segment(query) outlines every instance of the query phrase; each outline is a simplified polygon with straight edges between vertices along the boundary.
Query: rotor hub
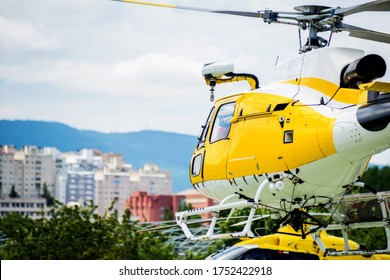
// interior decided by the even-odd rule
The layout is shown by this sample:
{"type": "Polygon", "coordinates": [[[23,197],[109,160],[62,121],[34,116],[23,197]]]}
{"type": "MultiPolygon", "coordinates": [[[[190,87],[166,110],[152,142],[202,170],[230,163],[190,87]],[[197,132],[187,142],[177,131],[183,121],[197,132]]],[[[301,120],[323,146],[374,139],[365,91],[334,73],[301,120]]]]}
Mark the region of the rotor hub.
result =
{"type": "Polygon", "coordinates": [[[325,10],[329,10],[332,8],[327,6],[311,5],[300,5],[302,6],[298,6],[294,7],[295,10],[300,12],[305,15],[308,15],[319,14],[323,11],[325,10]]]}

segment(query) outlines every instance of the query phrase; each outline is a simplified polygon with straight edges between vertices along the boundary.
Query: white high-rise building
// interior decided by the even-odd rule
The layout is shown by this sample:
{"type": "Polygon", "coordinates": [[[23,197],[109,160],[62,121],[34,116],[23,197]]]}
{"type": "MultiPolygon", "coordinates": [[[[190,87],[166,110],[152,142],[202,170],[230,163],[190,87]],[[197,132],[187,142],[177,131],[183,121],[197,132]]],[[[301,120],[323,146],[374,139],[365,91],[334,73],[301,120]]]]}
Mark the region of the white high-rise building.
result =
{"type": "Polygon", "coordinates": [[[53,153],[59,151],[55,149],[40,149],[34,146],[26,146],[20,150],[7,146],[2,146],[0,149],[0,195],[3,199],[9,197],[12,189],[19,198],[39,198],[42,196],[45,186],[50,193],[55,194],[56,159],[53,153]]]}
{"type": "Polygon", "coordinates": [[[125,163],[121,155],[113,154],[106,154],[103,163],[105,166],[101,171],[97,172],[95,177],[98,191],[98,198],[97,203],[99,206],[99,214],[103,215],[106,210],[112,206],[118,212],[119,218],[123,215],[126,208],[126,201],[134,192],[141,191],[147,192],[154,195],[163,195],[172,193],[172,180],[170,172],[166,171],[161,171],[157,165],[153,164],[145,164],[144,167],[137,170],[132,170],[131,165],[125,163]]]}
{"type": "Polygon", "coordinates": [[[138,170],[140,186],[140,191],[146,192],[150,195],[163,195],[172,194],[172,181],[171,172],[167,171],[160,170],[158,165],[154,164],[145,164],[144,167],[138,170]]]}
{"type": "Polygon", "coordinates": [[[11,146],[0,146],[0,217],[11,212],[17,212],[21,214],[35,218],[40,217],[42,209],[47,213],[50,209],[48,208],[46,199],[42,197],[46,188],[50,194],[54,195],[55,191],[56,163],[56,156],[60,153],[56,148],[49,148],[41,149],[34,146],[26,146],[22,149],[18,150],[11,146]]]}

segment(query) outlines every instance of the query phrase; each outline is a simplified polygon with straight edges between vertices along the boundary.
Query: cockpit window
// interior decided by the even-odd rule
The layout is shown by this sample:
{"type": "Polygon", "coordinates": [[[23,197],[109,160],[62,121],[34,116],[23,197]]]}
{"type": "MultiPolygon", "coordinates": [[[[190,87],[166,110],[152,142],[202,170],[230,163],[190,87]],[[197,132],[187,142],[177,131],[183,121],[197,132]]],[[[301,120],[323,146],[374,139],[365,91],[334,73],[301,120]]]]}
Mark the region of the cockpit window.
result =
{"type": "Polygon", "coordinates": [[[200,135],[198,139],[199,141],[197,147],[198,149],[204,146],[204,144],[208,130],[209,130],[211,119],[214,111],[214,107],[213,107],[210,112],[206,122],[204,126],[202,126],[202,129],[200,135]]]}
{"type": "Polygon", "coordinates": [[[229,103],[222,105],[219,109],[216,117],[214,123],[210,140],[210,144],[219,140],[226,139],[229,133],[231,125],[231,120],[233,116],[235,105],[234,101],[233,103],[229,103]]]}

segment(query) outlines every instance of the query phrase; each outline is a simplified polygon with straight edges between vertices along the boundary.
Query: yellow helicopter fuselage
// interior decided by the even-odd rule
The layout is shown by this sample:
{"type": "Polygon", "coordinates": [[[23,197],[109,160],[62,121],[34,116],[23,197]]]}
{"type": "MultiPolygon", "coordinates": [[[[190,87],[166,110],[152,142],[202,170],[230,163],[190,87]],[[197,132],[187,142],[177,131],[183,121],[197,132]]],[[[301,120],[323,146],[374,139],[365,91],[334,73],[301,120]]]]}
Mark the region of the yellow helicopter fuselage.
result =
{"type": "MultiPolygon", "coordinates": [[[[312,237],[308,236],[303,240],[291,226],[285,226],[280,229],[278,233],[263,236],[256,238],[249,238],[235,244],[234,247],[239,247],[252,246],[258,250],[270,250],[276,252],[282,256],[278,259],[289,259],[288,253],[301,253],[301,259],[309,259],[308,256],[313,256],[317,257],[310,259],[329,260],[390,260],[390,255],[386,254],[349,255],[345,256],[330,256],[323,252],[312,237]]],[[[323,242],[330,248],[337,250],[343,250],[345,242],[343,238],[330,235],[324,230],[319,233],[323,242]]],[[[349,247],[355,250],[360,247],[355,241],[348,240],[349,247]]],[[[256,253],[259,256],[265,257],[268,255],[256,253]]],[[[257,255],[252,253],[251,255],[257,255]]],[[[224,259],[221,256],[220,259],[224,259]]]]}
{"type": "Polygon", "coordinates": [[[290,174],[294,179],[286,181],[283,185],[264,190],[259,197],[267,205],[279,205],[281,199],[294,199],[307,200],[311,197],[316,197],[311,203],[318,203],[322,198],[331,199],[339,196],[344,192],[343,187],[358,180],[363,173],[372,155],[390,147],[390,129],[387,116],[379,120],[386,123],[379,127],[375,127],[366,118],[371,112],[363,108],[370,104],[369,91],[390,92],[390,86],[387,82],[378,84],[368,83],[355,88],[340,87],[340,77],[343,70],[349,63],[363,56],[363,51],[345,48],[326,48],[303,54],[297,58],[276,68],[273,82],[269,85],[261,88],[224,97],[216,101],[202,132],[191,162],[190,175],[192,183],[197,190],[207,196],[220,201],[233,193],[252,199],[261,182],[274,176],[280,176],[281,172],[290,174]],[[220,123],[227,118],[229,121],[228,125],[220,123]],[[218,130],[226,130],[222,135],[218,130]]]}

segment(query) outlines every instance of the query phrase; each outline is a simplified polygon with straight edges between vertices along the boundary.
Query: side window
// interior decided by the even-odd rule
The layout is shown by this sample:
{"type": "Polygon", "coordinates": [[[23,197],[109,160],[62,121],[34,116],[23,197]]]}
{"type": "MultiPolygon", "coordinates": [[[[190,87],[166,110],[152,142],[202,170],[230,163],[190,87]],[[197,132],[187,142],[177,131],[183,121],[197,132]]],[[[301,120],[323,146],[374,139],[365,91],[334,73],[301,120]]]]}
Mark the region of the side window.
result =
{"type": "Polygon", "coordinates": [[[234,101],[233,103],[228,103],[221,106],[218,111],[214,121],[210,142],[211,143],[215,142],[219,140],[226,139],[229,133],[231,125],[231,120],[233,116],[235,105],[234,101]]]}
{"type": "Polygon", "coordinates": [[[202,147],[203,147],[210,124],[212,116],[214,111],[214,107],[213,107],[210,112],[206,122],[204,126],[202,126],[202,129],[200,135],[198,139],[199,141],[197,147],[198,149],[202,147]]]}
{"type": "Polygon", "coordinates": [[[193,158],[191,170],[192,176],[198,176],[200,173],[202,165],[202,154],[199,154],[193,158]]]}

